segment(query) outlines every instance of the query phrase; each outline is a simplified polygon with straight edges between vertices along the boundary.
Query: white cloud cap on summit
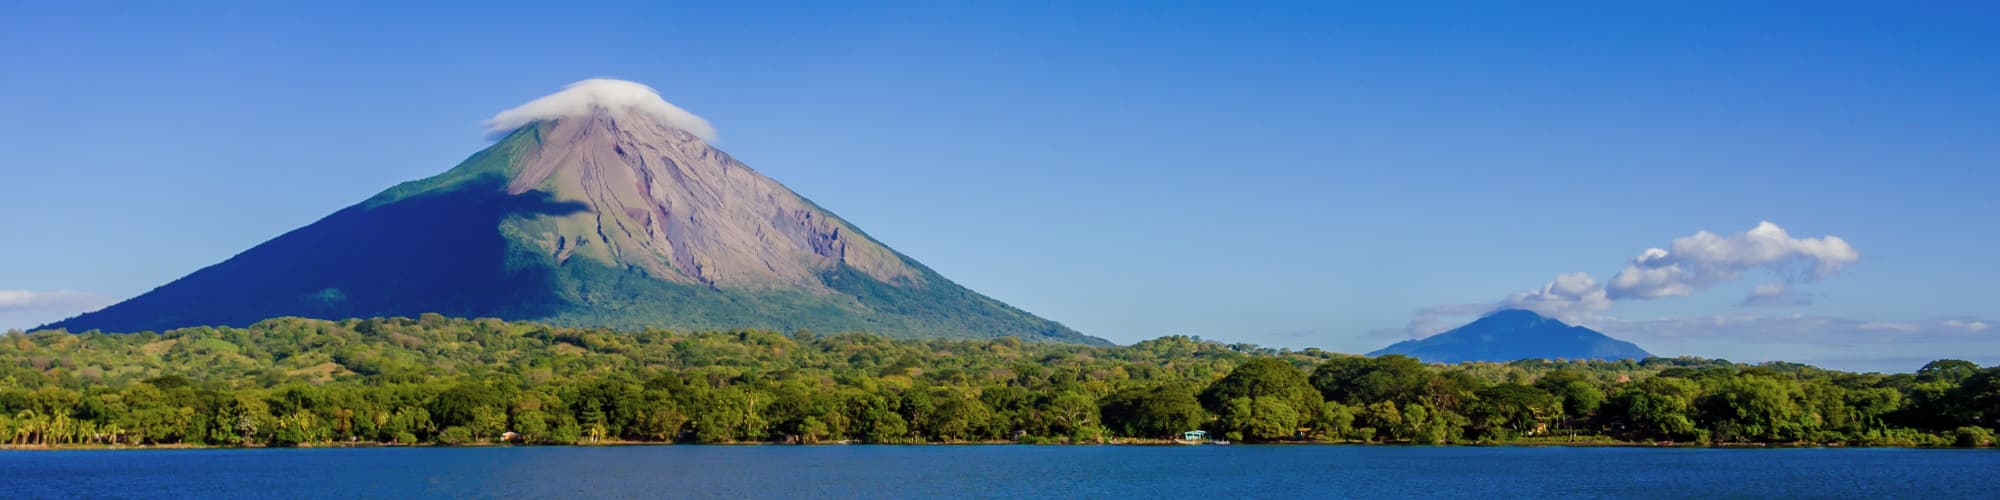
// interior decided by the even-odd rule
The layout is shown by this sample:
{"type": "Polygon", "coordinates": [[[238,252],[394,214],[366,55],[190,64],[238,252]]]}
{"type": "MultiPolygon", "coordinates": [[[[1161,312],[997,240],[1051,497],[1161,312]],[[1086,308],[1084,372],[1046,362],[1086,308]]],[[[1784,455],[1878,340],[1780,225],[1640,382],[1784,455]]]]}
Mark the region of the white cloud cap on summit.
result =
{"type": "Polygon", "coordinates": [[[1512,295],[1501,303],[1500,308],[1516,309],[1526,309],[1571,323],[1575,323],[1595,313],[1609,309],[1611,302],[1604,287],[1586,273],[1577,272],[1560,275],[1540,289],[1521,292],[1512,295]]]}
{"type": "Polygon", "coordinates": [[[588,79],[567,85],[563,90],[534,100],[520,106],[500,112],[487,121],[489,134],[504,134],[533,122],[571,116],[586,115],[595,111],[630,112],[651,115],[674,127],[711,142],[716,139],[716,131],[706,120],[666,101],[652,88],[636,82],[613,79],[588,79]]]}

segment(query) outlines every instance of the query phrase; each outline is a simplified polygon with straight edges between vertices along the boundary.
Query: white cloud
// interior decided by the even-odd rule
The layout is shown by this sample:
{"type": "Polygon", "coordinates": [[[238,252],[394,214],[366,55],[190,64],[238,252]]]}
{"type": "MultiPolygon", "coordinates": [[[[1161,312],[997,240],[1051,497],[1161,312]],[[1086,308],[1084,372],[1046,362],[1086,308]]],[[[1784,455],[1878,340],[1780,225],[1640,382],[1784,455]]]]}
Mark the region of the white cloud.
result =
{"type": "Polygon", "coordinates": [[[1795,293],[1789,284],[1783,283],[1769,283],[1758,285],[1752,289],[1751,293],[1738,305],[1752,307],[1782,307],[1810,305],[1813,301],[1813,295],[1795,293]]]}
{"type": "Polygon", "coordinates": [[[1918,324],[1909,322],[1873,321],[1868,321],[1856,325],[1855,328],[1859,330],[1873,332],[1886,332],[1915,333],[1921,331],[1922,326],[1918,324]]]}
{"type": "Polygon", "coordinates": [[[1472,304],[1446,304],[1423,309],[1414,313],[1408,325],[1402,329],[1387,329],[1370,331],[1371,336],[1390,338],[1408,337],[1413,338],[1422,338],[1437,334],[1464,324],[1469,319],[1495,311],[1499,306],[1491,303],[1474,303],[1472,304]]]}
{"type": "Polygon", "coordinates": [[[63,318],[102,308],[114,301],[104,297],[89,293],[63,290],[53,291],[12,290],[0,289],[0,329],[19,328],[29,328],[63,318]]]}
{"type": "Polygon", "coordinates": [[[1794,238],[1782,228],[1770,222],[1760,222],[1757,226],[1741,234],[1725,237],[1704,231],[1674,240],[1669,249],[1650,248],[1643,252],[1606,284],[1610,297],[1616,301],[1629,298],[1644,299],[1690,295],[1719,283],[1736,279],[1747,271],[1762,268],[1778,274],[1787,283],[1809,282],[1833,276],[1846,266],[1858,261],[1859,253],[1844,240],[1835,236],[1816,238],[1794,238]]]}
{"type": "Polygon", "coordinates": [[[20,312],[67,311],[80,312],[107,305],[108,301],[102,297],[92,294],[82,292],[61,290],[55,291],[0,290],[0,312],[20,312]]]}
{"type": "Polygon", "coordinates": [[[1631,320],[1600,317],[1584,325],[1637,344],[1660,356],[1690,355],[1742,362],[1779,361],[1798,362],[1842,370],[1908,373],[1929,361],[1939,359],[1967,359],[1986,366],[2000,361],[2000,332],[1971,330],[1973,324],[1988,324],[1992,321],[1967,318],[1908,321],[1871,321],[1829,316],[1807,315],[1728,314],[1724,315],[1631,320]]]}
{"type": "Polygon", "coordinates": [[[1972,333],[1981,332],[1991,328],[1988,323],[1981,321],[1946,320],[1940,323],[1940,326],[1948,330],[1972,333]]]}
{"type": "Polygon", "coordinates": [[[1611,302],[1604,287],[1586,273],[1578,272],[1561,275],[1539,289],[1516,293],[1501,302],[1499,307],[1505,309],[1525,309],[1570,323],[1576,323],[1594,314],[1609,309],[1611,302]]]}
{"type": "MultiPolygon", "coordinates": [[[[1590,322],[1589,326],[1628,340],[1648,342],[1668,342],[1712,338],[1721,338],[1754,343],[1782,343],[1845,345],[1940,343],[2000,340],[2000,335],[1986,334],[1991,325],[1982,320],[1960,319],[1913,321],[1866,321],[1831,316],[1742,314],[1635,320],[1600,319],[1590,322]]],[[[1942,356],[1950,352],[1938,352],[1942,356]]]]}
{"type": "Polygon", "coordinates": [[[653,88],[635,82],[612,79],[589,79],[570,84],[561,91],[539,98],[517,107],[500,112],[487,121],[489,134],[503,134],[533,122],[588,114],[599,111],[638,113],[653,116],[674,127],[711,142],[716,139],[716,131],[706,120],[666,101],[653,88]]]}

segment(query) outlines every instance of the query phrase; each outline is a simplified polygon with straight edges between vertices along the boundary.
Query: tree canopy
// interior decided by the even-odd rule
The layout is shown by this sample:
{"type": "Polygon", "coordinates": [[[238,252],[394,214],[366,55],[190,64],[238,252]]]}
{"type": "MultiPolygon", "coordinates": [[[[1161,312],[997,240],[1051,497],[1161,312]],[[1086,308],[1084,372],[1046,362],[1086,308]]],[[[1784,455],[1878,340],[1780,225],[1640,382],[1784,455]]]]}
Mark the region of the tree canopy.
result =
{"type": "Polygon", "coordinates": [[[1271,349],[1173,336],[1121,347],[1026,342],[1010,337],[986,340],[894,340],[868,335],[744,330],[707,332],[621,331],[426,316],[335,321],[279,318],[244,328],[194,328],[129,334],[12,332],[0,337],[0,443],[22,446],[92,444],[250,446],[381,444],[568,443],[619,442],[1084,442],[1164,440],[1196,428],[1245,441],[1291,441],[1446,443],[1592,439],[1643,442],[1824,444],[1895,446],[1989,446],[2000,417],[2000,369],[1943,359],[1908,374],[1845,373],[1786,363],[1746,365],[1690,357],[1607,362],[1527,360],[1510,363],[1425,364],[1404,356],[1360,357],[1315,350],[1271,349]]]}

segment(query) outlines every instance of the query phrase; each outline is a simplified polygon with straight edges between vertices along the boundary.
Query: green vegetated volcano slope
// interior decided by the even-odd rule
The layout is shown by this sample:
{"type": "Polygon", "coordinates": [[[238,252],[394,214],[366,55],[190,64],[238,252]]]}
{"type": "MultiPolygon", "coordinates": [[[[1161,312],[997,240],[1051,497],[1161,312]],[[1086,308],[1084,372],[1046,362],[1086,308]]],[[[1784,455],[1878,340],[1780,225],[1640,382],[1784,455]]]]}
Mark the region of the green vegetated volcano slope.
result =
{"type": "Polygon", "coordinates": [[[131,332],[201,325],[245,326],[267,318],[289,316],[324,318],[413,317],[423,313],[538,321],[561,325],[693,329],[755,328],[828,332],[863,331],[895,337],[988,338],[1014,336],[1033,341],[1103,342],[967,289],[881,244],[839,218],[684,132],[638,117],[603,114],[542,122],[521,128],[442,175],[406,183],[137,297],[46,328],[131,332]]]}

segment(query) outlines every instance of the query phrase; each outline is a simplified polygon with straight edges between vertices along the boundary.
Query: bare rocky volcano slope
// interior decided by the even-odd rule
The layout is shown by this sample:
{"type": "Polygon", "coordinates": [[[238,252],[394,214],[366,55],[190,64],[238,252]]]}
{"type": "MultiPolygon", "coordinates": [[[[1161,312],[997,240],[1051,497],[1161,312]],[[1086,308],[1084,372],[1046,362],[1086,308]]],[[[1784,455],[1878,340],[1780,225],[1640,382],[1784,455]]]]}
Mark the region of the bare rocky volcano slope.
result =
{"type": "Polygon", "coordinates": [[[888,249],[780,185],[693,136],[645,116],[598,113],[541,124],[532,130],[537,139],[507,175],[510,196],[541,190],[559,200],[583,202],[590,210],[547,219],[554,229],[527,236],[560,262],[577,257],[638,268],[659,279],[715,287],[746,288],[797,288],[818,293],[831,291],[818,275],[836,265],[847,265],[880,282],[922,285],[922,275],[888,249]]]}

